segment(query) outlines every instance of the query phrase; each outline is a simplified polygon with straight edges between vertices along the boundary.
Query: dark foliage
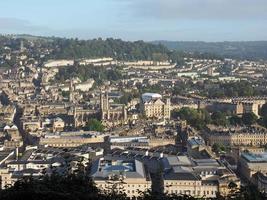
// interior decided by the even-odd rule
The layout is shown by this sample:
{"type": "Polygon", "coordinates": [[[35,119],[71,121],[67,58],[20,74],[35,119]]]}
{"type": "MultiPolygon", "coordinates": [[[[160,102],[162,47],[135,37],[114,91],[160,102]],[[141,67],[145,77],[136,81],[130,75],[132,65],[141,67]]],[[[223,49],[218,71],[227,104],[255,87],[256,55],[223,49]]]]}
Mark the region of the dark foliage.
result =
{"type": "Polygon", "coordinates": [[[57,47],[53,53],[53,58],[61,59],[70,58],[78,59],[81,58],[107,57],[111,57],[120,60],[148,60],[146,59],[153,60],[164,60],[168,59],[169,50],[162,45],[158,45],[148,44],[142,41],[130,42],[126,42],[119,39],[115,39],[109,38],[105,40],[101,39],[102,38],[90,40],[66,39],[57,38],[53,40],[53,46],[57,47]]]}
{"type": "MultiPolygon", "coordinates": [[[[0,199],[7,200],[21,200],[25,199],[30,200],[88,200],[124,200],[128,199],[124,193],[120,192],[116,192],[116,190],[112,190],[109,192],[102,192],[97,189],[94,184],[91,178],[87,176],[88,170],[81,166],[80,166],[79,170],[72,174],[63,175],[53,174],[50,176],[45,176],[38,179],[31,177],[27,177],[15,183],[15,185],[6,189],[0,191],[0,199]]],[[[218,194],[216,198],[222,200],[226,199],[247,200],[263,200],[264,196],[260,193],[258,191],[254,186],[250,185],[246,187],[242,187],[239,191],[234,184],[233,186],[233,190],[227,198],[223,197],[218,194]]],[[[157,191],[157,192],[148,191],[144,193],[140,193],[140,197],[135,199],[142,200],[193,200],[196,198],[189,196],[185,195],[165,194],[157,191]]]]}
{"type": "Polygon", "coordinates": [[[105,81],[116,81],[121,79],[123,75],[121,74],[120,70],[119,70],[115,68],[108,69],[99,67],[95,67],[90,65],[86,66],[74,65],[76,66],[72,66],[64,67],[60,68],[58,74],[57,72],[55,80],[59,80],[61,82],[71,78],[76,77],[80,78],[80,80],[85,81],[91,78],[95,80],[97,84],[101,84],[105,81]]]}

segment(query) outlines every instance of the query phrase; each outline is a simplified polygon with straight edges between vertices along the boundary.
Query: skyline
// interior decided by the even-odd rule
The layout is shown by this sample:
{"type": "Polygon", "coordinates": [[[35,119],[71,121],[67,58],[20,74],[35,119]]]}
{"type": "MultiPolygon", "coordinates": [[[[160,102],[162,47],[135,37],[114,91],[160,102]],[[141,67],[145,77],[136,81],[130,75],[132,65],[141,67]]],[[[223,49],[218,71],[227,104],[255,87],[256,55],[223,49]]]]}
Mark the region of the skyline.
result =
{"type": "Polygon", "coordinates": [[[209,42],[222,41],[246,41],[267,40],[267,29],[266,25],[267,19],[267,1],[261,0],[196,0],[102,0],[86,2],[85,0],[68,1],[58,0],[55,2],[51,0],[43,1],[26,0],[22,2],[17,0],[11,0],[7,2],[1,2],[0,4],[3,9],[0,15],[0,34],[27,34],[45,36],[51,36],[72,38],[89,39],[101,37],[105,38],[109,37],[118,38],[125,40],[143,40],[147,41],[158,40],[185,41],[205,41],[209,42]]]}

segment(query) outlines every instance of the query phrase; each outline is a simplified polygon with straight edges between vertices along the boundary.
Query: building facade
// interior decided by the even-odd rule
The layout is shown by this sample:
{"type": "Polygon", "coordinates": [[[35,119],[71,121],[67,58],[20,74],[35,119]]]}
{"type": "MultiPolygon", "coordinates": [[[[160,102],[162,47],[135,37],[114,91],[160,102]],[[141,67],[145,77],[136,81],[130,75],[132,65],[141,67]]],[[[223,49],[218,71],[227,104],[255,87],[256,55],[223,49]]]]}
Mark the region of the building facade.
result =
{"type": "Polygon", "coordinates": [[[124,193],[130,198],[136,197],[140,196],[140,192],[144,192],[151,188],[151,182],[149,174],[146,171],[143,163],[137,160],[117,160],[111,159],[107,157],[103,157],[93,163],[92,170],[92,174],[91,174],[96,185],[103,192],[107,191],[107,192],[115,189],[118,193],[124,193]]]}
{"type": "Polygon", "coordinates": [[[144,116],[148,118],[165,119],[170,119],[171,111],[171,104],[170,99],[167,99],[163,100],[161,95],[160,94],[152,93],[146,93],[142,95],[141,100],[141,106],[140,104],[141,111],[144,115],[144,116]]]}
{"type": "Polygon", "coordinates": [[[164,192],[171,194],[175,194],[188,195],[198,198],[204,197],[205,198],[215,198],[219,192],[222,196],[227,196],[230,191],[229,183],[234,182],[238,188],[240,185],[240,181],[233,172],[217,160],[213,159],[194,159],[190,157],[186,156],[170,156],[163,159],[164,173],[163,179],[164,183],[164,192]]]}
{"type": "Polygon", "coordinates": [[[109,121],[126,121],[127,119],[127,111],[125,107],[125,105],[113,105],[115,106],[110,105],[109,101],[109,97],[108,92],[105,92],[104,95],[101,91],[100,98],[100,104],[101,116],[102,120],[109,121]]]}
{"type": "Polygon", "coordinates": [[[208,143],[212,146],[214,144],[228,145],[235,146],[261,146],[267,143],[267,130],[263,127],[249,127],[251,128],[243,127],[238,127],[240,128],[229,129],[225,129],[219,130],[217,127],[217,130],[212,130],[207,134],[206,135],[208,143]]]}

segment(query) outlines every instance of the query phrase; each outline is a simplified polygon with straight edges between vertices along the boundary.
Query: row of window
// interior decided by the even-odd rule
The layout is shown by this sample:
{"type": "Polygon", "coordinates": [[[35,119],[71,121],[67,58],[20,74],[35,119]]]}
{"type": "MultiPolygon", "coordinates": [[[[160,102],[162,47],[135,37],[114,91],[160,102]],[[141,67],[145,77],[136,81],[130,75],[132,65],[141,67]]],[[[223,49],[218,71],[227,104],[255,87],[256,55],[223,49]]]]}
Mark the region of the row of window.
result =
{"type": "MultiPolygon", "coordinates": [[[[147,184],[141,185],[131,184],[133,185],[128,184],[126,185],[122,185],[125,187],[129,187],[127,188],[132,187],[139,187],[137,188],[145,187],[145,188],[149,186],[147,184]]],[[[105,188],[111,185],[109,184],[99,184],[99,187],[103,187],[105,188]]]]}
{"type": "Polygon", "coordinates": [[[172,186],[175,185],[201,185],[201,183],[189,182],[172,182],[164,184],[167,186],[170,185],[172,186]]]}
{"type": "Polygon", "coordinates": [[[192,190],[194,191],[188,190],[170,190],[169,193],[174,194],[181,194],[194,195],[192,196],[197,195],[197,196],[204,195],[212,195],[212,196],[216,194],[216,191],[212,191],[206,190],[208,191],[203,191],[203,194],[201,194],[201,191],[197,190],[199,191],[196,191],[192,190]]]}

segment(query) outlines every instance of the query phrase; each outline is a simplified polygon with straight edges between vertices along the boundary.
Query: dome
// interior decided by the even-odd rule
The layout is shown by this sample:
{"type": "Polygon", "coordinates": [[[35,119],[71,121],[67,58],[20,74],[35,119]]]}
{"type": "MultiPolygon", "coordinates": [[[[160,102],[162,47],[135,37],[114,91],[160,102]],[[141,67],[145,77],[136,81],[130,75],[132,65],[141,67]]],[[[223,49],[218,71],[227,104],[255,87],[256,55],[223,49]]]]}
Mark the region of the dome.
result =
{"type": "Polygon", "coordinates": [[[145,102],[155,99],[161,99],[162,97],[162,95],[155,93],[144,93],[143,95],[142,93],[142,98],[143,102],[145,102]]]}
{"type": "Polygon", "coordinates": [[[4,130],[9,130],[10,128],[10,126],[6,125],[4,128],[4,130]]]}
{"type": "Polygon", "coordinates": [[[10,128],[16,130],[19,128],[15,125],[14,125],[10,128]]]}

